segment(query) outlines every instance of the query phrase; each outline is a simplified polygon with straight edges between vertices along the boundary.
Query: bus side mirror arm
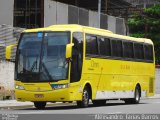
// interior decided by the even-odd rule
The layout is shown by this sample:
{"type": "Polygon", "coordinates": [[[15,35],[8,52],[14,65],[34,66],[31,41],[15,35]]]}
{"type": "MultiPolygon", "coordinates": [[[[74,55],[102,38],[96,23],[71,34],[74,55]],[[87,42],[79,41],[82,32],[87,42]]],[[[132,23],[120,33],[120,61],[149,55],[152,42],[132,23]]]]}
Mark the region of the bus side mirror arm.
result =
{"type": "Polygon", "coordinates": [[[66,47],[66,59],[67,59],[71,58],[72,54],[72,48],[74,45],[72,42],[71,44],[67,44],[66,47]]]}

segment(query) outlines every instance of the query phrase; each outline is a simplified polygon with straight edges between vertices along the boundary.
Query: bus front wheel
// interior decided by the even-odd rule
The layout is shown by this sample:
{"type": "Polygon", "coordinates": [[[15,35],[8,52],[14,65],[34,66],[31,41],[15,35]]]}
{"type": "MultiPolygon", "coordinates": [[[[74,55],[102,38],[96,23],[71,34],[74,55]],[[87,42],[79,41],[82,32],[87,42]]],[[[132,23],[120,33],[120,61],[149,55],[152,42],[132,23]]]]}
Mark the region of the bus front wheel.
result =
{"type": "Polygon", "coordinates": [[[44,109],[46,105],[46,102],[34,102],[34,106],[38,109],[44,109]]]}
{"type": "Polygon", "coordinates": [[[101,106],[106,105],[106,100],[93,100],[92,102],[94,106],[101,106]]]}
{"type": "Polygon", "coordinates": [[[89,103],[90,94],[89,91],[88,87],[85,87],[83,91],[82,98],[82,100],[81,101],[77,101],[77,106],[80,107],[84,107],[82,108],[87,107],[88,107],[89,103]]]}

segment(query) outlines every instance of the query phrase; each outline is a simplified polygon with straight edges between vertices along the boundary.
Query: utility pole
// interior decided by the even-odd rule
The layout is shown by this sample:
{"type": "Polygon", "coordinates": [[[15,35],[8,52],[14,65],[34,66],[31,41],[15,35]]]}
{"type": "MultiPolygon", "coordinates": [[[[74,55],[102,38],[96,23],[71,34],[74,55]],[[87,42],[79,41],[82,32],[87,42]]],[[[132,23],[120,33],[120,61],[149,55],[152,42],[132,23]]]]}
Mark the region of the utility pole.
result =
{"type": "Polygon", "coordinates": [[[107,15],[108,10],[107,12],[108,6],[108,0],[105,0],[105,12],[107,15]]]}
{"type": "Polygon", "coordinates": [[[101,0],[98,0],[98,26],[100,29],[101,16],[101,0]]]}

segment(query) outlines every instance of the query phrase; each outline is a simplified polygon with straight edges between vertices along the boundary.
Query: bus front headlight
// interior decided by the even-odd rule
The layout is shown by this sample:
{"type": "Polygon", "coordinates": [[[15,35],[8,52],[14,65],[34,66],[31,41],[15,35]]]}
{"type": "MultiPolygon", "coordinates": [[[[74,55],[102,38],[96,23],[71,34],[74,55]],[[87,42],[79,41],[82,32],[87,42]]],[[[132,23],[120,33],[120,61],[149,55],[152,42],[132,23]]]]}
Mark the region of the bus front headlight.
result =
{"type": "Polygon", "coordinates": [[[19,85],[15,85],[15,88],[20,90],[24,90],[25,88],[23,86],[19,85]]]}
{"type": "Polygon", "coordinates": [[[60,89],[68,88],[69,86],[69,84],[53,84],[51,85],[53,90],[54,88],[55,90],[60,89]]]}

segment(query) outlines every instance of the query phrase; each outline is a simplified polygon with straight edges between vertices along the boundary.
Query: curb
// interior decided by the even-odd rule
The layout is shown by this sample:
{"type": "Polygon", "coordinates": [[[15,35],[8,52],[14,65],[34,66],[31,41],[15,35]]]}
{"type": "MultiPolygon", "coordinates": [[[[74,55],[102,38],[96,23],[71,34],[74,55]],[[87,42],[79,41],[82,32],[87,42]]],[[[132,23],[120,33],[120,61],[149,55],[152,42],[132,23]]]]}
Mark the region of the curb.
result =
{"type": "MultiPolygon", "coordinates": [[[[14,103],[11,104],[7,103],[8,102],[12,103],[10,102],[13,101],[15,102],[15,100],[6,100],[8,101],[6,103],[5,102],[6,101],[0,101],[0,105],[0,110],[9,109],[13,109],[11,108],[18,109],[24,108],[22,109],[27,108],[35,108],[34,105],[34,103],[30,102],[18,102],[14,104],[14,103]],[[1,102],[3,102],[5,103],[5,105],[2,103],[1,102]],[[25,104],[26,103],[28,104],[25,104]]],[[[58,102],[54,103],[50,102],[47,104],[48,107],[53,106],[57,106],[61,105],[62,107],[62,102],[58,102]]],[[[63,103],[64,107],[66,105],[70,105],[74,103],[63,103]]]]}
{"type": "Polygon", "coordinates": [[[160,99],[160,94],[155,94],[155,95],[150,97],[146,97],[146,99],[160,99]]]}

